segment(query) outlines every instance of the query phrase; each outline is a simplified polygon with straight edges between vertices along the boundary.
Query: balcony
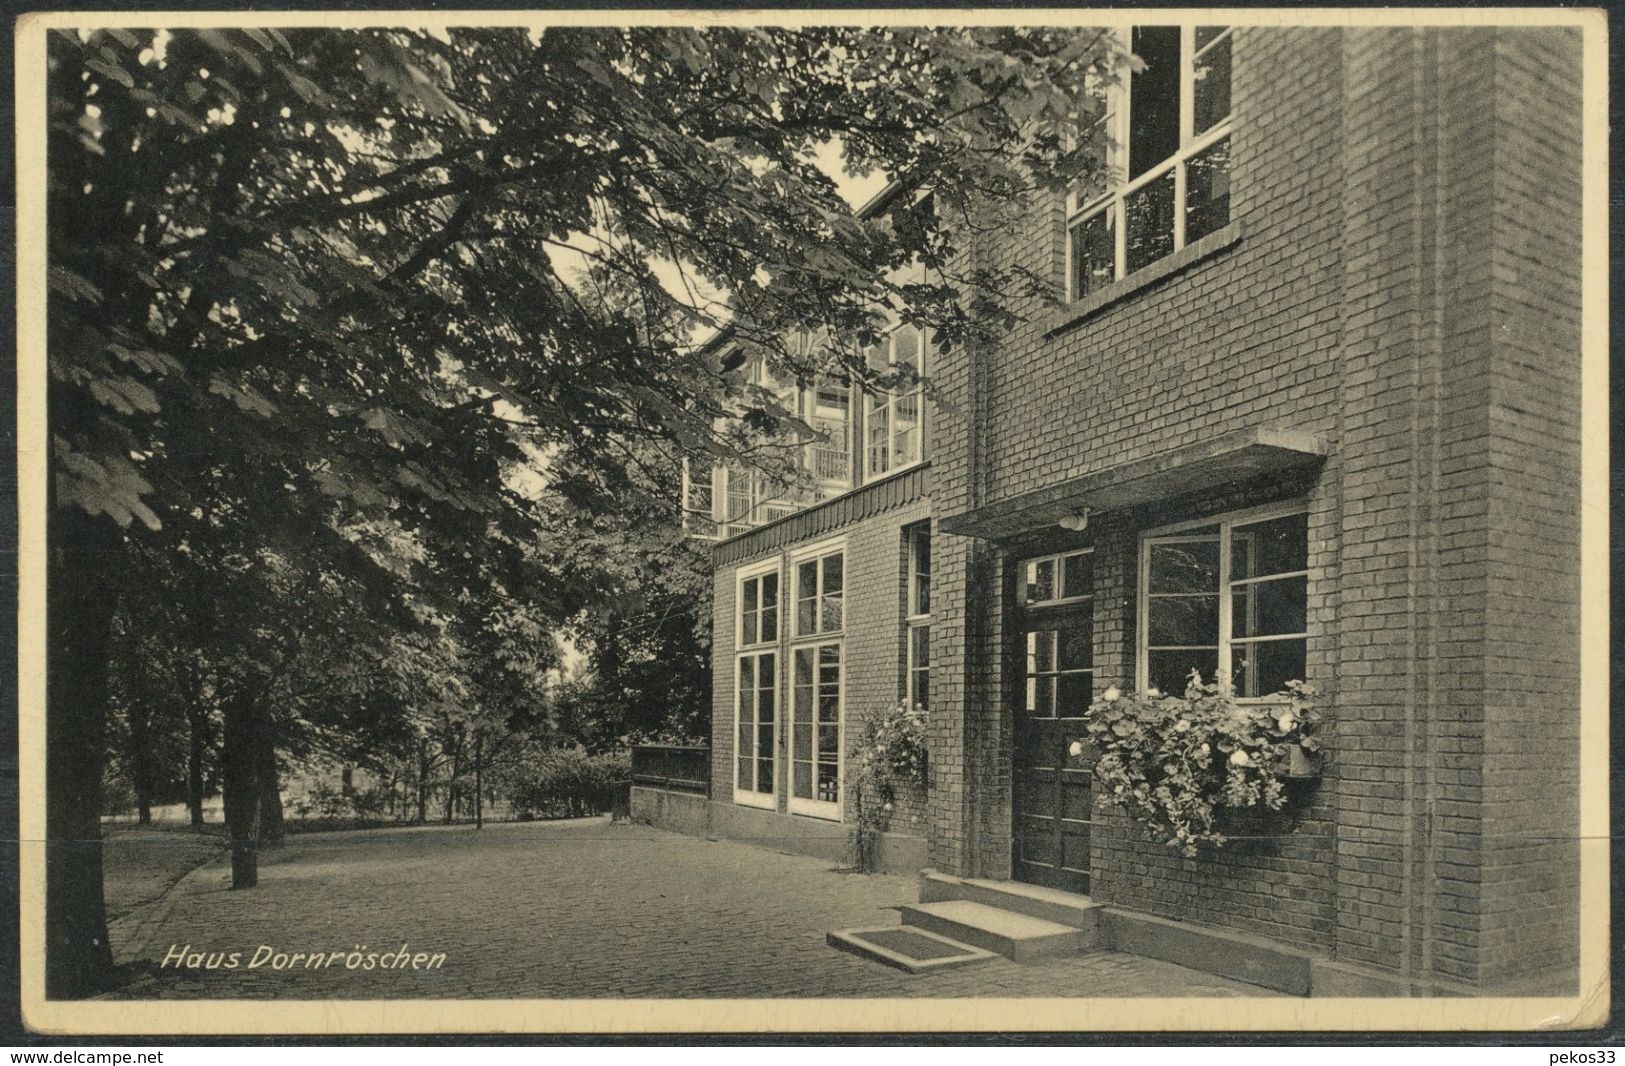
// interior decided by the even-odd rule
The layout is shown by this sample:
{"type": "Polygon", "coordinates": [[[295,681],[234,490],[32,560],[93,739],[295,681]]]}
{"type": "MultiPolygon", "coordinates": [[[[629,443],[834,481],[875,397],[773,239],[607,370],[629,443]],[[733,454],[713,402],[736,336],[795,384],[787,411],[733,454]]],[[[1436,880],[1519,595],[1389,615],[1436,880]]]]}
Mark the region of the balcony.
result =
{"type": "Polygon", "coordinates": [[[877,375],[905,368],[914,379],[894,392],[875,392],[836,379],[798,387],[777,382],[757,360],[745,369],[752,384],[771,391],[783,408],[793,412],[810,431],[799,444],[794,439],[780,444],[795,453],[795,472],[770,474],[738,463],[715,466],[708,474],[685,463],[682,488],[685,532],[698,539],[726,540],[922,462],[929,452],[929,405],[919,381],[926,374],[926,336],[918,328],[904,325],[894,329],[885,342],[869,350],[867,358],[877,375]]]}

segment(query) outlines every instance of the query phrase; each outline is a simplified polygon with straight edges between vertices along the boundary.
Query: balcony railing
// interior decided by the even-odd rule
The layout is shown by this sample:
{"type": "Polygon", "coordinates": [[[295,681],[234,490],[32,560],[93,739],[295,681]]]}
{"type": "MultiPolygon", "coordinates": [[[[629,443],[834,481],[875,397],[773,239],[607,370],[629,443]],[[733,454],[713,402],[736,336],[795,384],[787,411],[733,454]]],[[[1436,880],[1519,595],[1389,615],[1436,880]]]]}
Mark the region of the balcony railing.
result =
{"type": "Polygon", "coordinates": [[[632,765],[632,782],[634,786],[709,796],[710,788],[710,747],[648,744],[634,746],[631,753],[632,765]]]}

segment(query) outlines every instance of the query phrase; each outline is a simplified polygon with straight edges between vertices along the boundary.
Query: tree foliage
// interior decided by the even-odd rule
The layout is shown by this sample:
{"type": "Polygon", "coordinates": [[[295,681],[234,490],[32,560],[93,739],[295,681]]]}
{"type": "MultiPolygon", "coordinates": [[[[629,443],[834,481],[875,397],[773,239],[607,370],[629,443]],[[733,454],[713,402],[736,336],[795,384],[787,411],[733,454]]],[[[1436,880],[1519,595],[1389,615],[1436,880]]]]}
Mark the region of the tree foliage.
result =
{"type": "MultiPolygon", "coordinates": [[[[950,344],[1008,325],[1007,303],[1034,279],[969,253],[977,237],[1023,217],[1027,191],[1075,178],[1094,156],[1067,136],[1099,106],[1088,88],[1112,70],[1099,35],[1050,29],[632,28],[517,30],[107,30],[50,37],[48,141],[52,663],[47,769],[53,853],[47,897],[53,995],[85,992],[108,966],[98,852],[64,843],[96,836],[97,787],[78,780],[103,751],[113,612],[123,610],[120,639],[164,638],[200,650],[221,712],[226,781],[259,788],[282,754],[310,747],[412,745],[457,714],[434,679],[465,676],[499,718],[525,713],[526,692],[550,653],[549,624],[576,617],[600,648],[616,611],[596,599],[616,578],[620,533],[593,525],[639,496],[674,519],[672,457],[738,457],[749,440],[721,426],[774,424],[789,416],[740,382],[702,332],[725,325],[803,378],[826,369],[780,342],[793,329],[822,329],[835,341],[819,359],[871,380],[860,353],[894,315],[929,327],[950,344]],[[856,217],[818,160],[835,143],[852,171],[884,171],[903,190],[892,212],[856,217]],[[171,580],[180,611],[155,611],[142,589],[171,580]],[[932,268],[929,282],[899,283],[896,269],[917,260],[932,268]]],[[[233,837],[258,833],[251,805],[237,804],[233,837]]]]}

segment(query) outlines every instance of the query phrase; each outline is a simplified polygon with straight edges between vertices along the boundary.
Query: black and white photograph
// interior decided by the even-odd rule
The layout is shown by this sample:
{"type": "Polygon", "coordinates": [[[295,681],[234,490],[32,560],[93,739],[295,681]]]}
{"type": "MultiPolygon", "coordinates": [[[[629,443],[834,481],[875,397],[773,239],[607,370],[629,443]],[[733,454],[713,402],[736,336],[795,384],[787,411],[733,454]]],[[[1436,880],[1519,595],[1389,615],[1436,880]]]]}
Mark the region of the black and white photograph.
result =
{"type": "Polygon", "coordinates": [[[21,876],[23,1020],[42,1033],[819,1032],[1585,1028],[1609,1012],[1606,19],[1600,10],[1459,9],[33,13],[17,24],[21,876]]]}

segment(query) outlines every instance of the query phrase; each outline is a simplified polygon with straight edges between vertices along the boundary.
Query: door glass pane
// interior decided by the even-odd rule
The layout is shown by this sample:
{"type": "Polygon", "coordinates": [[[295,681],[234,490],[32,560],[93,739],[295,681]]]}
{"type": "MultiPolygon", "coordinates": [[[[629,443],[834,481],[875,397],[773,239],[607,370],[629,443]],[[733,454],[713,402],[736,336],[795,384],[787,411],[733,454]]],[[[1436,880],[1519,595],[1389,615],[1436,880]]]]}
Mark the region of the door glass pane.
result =
{"type": "Polygon", "coordinates": [[[1092,667],[1092,621],[1086,617],[1073,622],[1060,632],[1059,641],[1058,668],[1064,670],[1088,669],[1092,667]]]}
{"type": "Polygon", "coordinates": [[[1082,717],[1087,710],[1092,697],[1092,673],[1086,672],[1060,674],[1057,680],[1057,716],[1071,718],[1082,717]]]}
{"type": "MultiPolygon", "coordinates": [[[[1233,37],[1227,37],[1200,54],[1193,63],[1194,90],[1194,132],[1198,136],[1229,116],[1231,108],[1231,49],[1233,37]]],[[[1203,43],[1198,37],[1198,48],[1203,43]]]]}
{"type": "Polygon", "coordinates": [[[737,765],[736,787],[743,791],[752,791],[752,774],[753,760],[749,758],[738,758],[737,765]]]}
{"type": "Polygon", "coordinates": [[[1029,694],[1029,713],[1036,717],[1054,717],[1055,678],[1049,675],[1029,678],[1028,690],[1029,694]]]}
{"type": "Polygon", "coordinates": [[[1186,243],[1193,242],[1225,226],[1230,220],[1230,137],[1225,137],[1186,161],[1186,243]]]}
{"type": "Polygon", "coordinates": [[[1150,593],[1217,592],[1219,587],[1219,544],[1216,536],[1210,541],[1171,543],[1153,543],[1150,548],[1150,593]]]}
{"type": "Polygon", "coordinates": [[[1230,28],[1227,26],[1197,26],[1195,30],[1195,44],[1198,51],[1230,28]]]}
{"type": "Polygon", "coordinates": [[[793,759],[803,761],[810,761],[812,757],[812,724],[804,718],[798,718],[793,730],[793,759]]]}
{"type": "Polygon", "coordinates": [[[811,780],[811,762],[797,762],[794,766],[794,778],[793,793],[797,798],[810,799],[812,795],[811,780]]]}
{"type": "Polygon", "coordinates": [[[754,727],[751,721],[742,718],[738,724],[737,737],[737,755],[742,758],[754,756],[755,752],[754,743],[754,727]]]}
{"type": "Polygon", "coordinates": [[[1172,169],[1124,197],[1126,224],[1126,273],[1131,274],[1171,253],[1174,247],[1175,175],[1172,169]]]}
{"type": "Polygon", "coordinates": [[[1056,632],[1052,630],[1041,630],[1028,633],[1028,654],[1029,664],[1028,669],[1030,673],[1040,673],[1053,672],[1056,668],[1055,643],[1056,632]]]}

